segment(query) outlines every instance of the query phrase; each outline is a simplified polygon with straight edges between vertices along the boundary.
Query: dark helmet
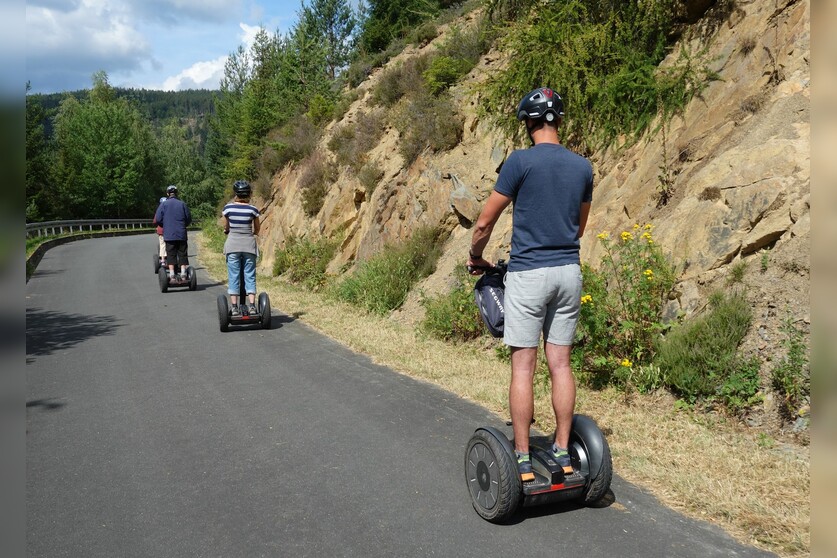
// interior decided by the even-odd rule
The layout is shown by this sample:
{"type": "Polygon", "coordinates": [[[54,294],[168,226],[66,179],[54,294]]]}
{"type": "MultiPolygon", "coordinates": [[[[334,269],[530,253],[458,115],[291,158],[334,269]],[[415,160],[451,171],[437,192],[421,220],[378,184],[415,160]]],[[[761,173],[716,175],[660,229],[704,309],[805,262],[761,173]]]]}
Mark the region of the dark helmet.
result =
{"type": "Polygon", "coordinates": [[[564,111],[563,102],[559,94],[548,88],[538,88],[526,94],[519,103],[517,110],[517,114],[518,120],[524,120],[528,117],[534,119],[545,118],[546,121],[552,122],[564,116],[564,111]]]}
{"type": "Polygon", "coordinates": [[[233,188],[235,195],[241,198],[249,198],[251,194],[251,186],[247,181],[243,180],[238,180],[233,184],[233,188]]]}
{"type": "Polygon", "coordinates": [[[176,194],[178,190],[176,186],[174,185],[169,185],[166,190],[167,195],[176,194]]]}

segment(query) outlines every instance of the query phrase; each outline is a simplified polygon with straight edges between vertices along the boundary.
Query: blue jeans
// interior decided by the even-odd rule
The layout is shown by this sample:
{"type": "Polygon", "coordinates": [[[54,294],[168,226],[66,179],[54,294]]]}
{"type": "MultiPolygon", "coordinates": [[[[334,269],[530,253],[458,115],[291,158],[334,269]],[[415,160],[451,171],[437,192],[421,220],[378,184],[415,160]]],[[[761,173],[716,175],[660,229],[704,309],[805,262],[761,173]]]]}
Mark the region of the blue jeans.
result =
{"type": "Polygon", "coordinates": [[[233,253],[228,253],[226,257],[228,272],[228,293],[231,295],[238,295],[240,289],[239,274],[243,260],[245,290],[246,294],[256,294],[256,255],[251,253],[239,252],[233,253]]]}

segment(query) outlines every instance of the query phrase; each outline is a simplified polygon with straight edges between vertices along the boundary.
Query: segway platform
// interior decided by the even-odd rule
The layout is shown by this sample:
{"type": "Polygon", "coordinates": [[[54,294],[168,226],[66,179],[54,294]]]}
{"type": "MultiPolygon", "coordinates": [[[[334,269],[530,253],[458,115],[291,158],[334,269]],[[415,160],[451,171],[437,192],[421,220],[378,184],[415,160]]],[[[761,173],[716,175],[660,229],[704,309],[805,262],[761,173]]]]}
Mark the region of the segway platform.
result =
{"type": "Polygon", "coordinates": [[[161,292],[165,293],[171,288],[187,287],[191,291],[195,291],[197,287],[197,280],[196,273],[192,266],[188,266],[186,272],[187,270],[186,278],[181,280],[178,274],[174,278],[170,278],[167,267],[161,267],[158,271],[158,281],[161,292]]]}
{"type": "Polygon", "coordinates": [[[609,489],[612,478],[612,463],[610,451],[604,436],[592,419],[584,415],[574,415],[568,450],[572,461],[573,473],[565,476],[562,468],[550,456],[552,439],[542,436],[530,436],[530,456],[535,476],[533,481],[521,482],[513,443],[498,429],[491,427],[478,428],[468,443],[465,454],[465,475],[474,510],[486,520],[501,524],[512,517],[518,508],[563,501],[574,500],[586,505],[592,504],[602,499],[609,489]]]}
{"type": "MultiPolygon", "coordinates": [[[[217,307],[220,331],[224,332],[228,331],[230,325],[243,325],[256,324],[260,325],[262,329],[269,329],[271,320],[271,311],[269,298],[267,294],[263,292],[258,295],[256,307],[258,312],[252,314],[248,312],[248,304],[239,304],[239,316],[233,316],[231,310],[231,306],[226,295],[220,294],[217,298],[217,307]]],[[[246,295],[239,297],[239,300],[246,300],[246,295]]]]}

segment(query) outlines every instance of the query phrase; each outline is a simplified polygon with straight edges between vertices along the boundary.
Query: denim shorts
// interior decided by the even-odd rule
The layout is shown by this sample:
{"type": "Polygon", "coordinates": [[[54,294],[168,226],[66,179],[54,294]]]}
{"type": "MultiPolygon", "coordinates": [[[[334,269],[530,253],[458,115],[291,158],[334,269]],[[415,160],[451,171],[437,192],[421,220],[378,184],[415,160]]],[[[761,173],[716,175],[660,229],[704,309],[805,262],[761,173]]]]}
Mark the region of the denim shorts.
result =
{"type": "Polygon", "coordinates": [[[579,315],[582,284],[582,277],[580,265],[576,264],[567,265],[506,273],[504,302],[505,310],[504,343],[513,347],[537,347],[540,343],[541,333],[546,342],[557,345],[572,346],[579,315]]]}

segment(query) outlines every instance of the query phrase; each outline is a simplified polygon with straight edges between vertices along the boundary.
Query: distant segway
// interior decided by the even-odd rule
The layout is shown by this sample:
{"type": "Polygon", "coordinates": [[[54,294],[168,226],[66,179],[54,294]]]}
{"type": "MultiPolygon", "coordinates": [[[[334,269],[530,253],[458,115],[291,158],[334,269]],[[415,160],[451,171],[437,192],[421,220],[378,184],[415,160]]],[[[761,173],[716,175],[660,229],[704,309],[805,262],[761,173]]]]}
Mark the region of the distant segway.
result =
{"type": "Polygon", "coordinates": [[[158,273],[159,286],[162,293],[166,293],[171,288],[187,287],[191,291],[195,291],[197,287],[197,279],[195,269],[191,266],[187,266],[185,279],[181,279],[179,275],[177,275],[173,278],[170,277],[166,266],[160,266],[158,273]]]}
{"type": "Polygon", "coordinates": [[[498,429],[491,427],[478,428],[469,441],[465,453],[465,476],[473,507],[480,516],[493,523],[506,523],[519,508],[562,501],[576,501],[586,505],[592,505],[604,498],[610,487],[612,476],[612,463],[610,449],[604,436],[592,418],[578,414],[573,417],[568,450],[572,461],[573,473],[567,476],[550,455],[553,438],[533,435],[530,439],[530,456],[535,476],[533,481],[521,482],[513,443],[498,429]]]}
{"type": "Polygon", "coordinates": [[[217,298],[217,308],[219,323],[219,328],[221,332],[227,332],[230,325],[237,325],[260,324],[262,329],[269,329],[271,321],[271,310],[269,296],[264,292],[260,293],[257,298],[257,313],[251,315],[248,310],[247,297],[245,289],[243,265],[241,265],[239,269],[239,316],[232,316],[232,310],[230,302],[226,294],[219,294],[217,298]]]}

